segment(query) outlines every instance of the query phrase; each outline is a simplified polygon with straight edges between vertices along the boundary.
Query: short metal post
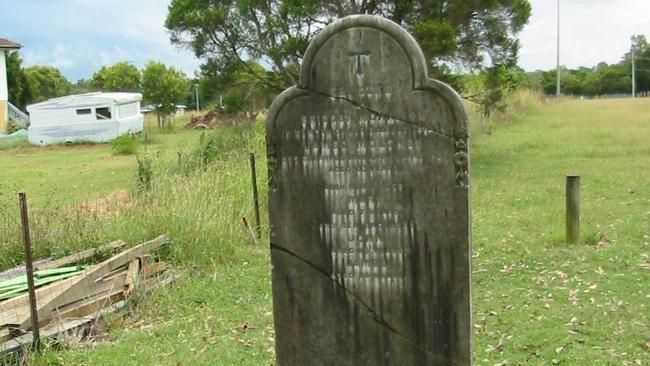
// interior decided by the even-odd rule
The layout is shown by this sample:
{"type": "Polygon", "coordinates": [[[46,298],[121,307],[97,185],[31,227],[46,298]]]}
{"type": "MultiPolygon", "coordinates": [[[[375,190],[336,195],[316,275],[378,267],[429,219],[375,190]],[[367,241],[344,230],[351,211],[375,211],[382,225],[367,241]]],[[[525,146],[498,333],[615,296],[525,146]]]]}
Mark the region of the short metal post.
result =
{"type": "Polygon", "coordinates": [[[34,275],[32,254],[31,247],[29,227],[28,214],[26,197],[25,193],[19,193],[20,208],[21,212],[21,217],[25,255],[25,263],[28,286],[30,308],[31,316],[33,340],[33,345],[34,349],[38,349],[40,345],[40,337],[38,315],[36,298],[33,275],[34,275]]]}
{"type": "Polygon", "coordinates": [[[580,239],[580,176],[576,173],[571,173],[566,175],[566,242],[569,244],[577,244],[580,239]]]}
{"type": "Polygon", "coordinates": [[[255,221],[255,229],[257,233],[257,237],[261,239],[261,229],[260,216],[258,194],[257,181],[256,176],[256,172],[255,157],[253,153],[250,153],[249,156],[250,160],[251,174],[253,194],[253,198],[255,221]]]}

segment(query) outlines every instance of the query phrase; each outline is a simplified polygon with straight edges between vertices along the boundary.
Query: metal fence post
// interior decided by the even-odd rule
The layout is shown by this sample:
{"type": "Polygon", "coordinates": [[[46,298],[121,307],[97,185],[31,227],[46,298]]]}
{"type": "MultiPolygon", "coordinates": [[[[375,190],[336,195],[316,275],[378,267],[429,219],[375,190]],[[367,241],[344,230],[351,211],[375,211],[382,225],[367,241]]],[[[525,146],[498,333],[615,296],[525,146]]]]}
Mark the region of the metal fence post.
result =
{"type": "Polygon", "coordinates": [[[29,225],[28,213],[27,206],[27,202],[25,193],[19,193],[20,208],[21,212],[21,217],[25,255],[25,263],[28,286],[30,309],[32,326],[33,344],[34,349],[38,349],[40,346],[40,337],[37,305],[33,275],[34,275],[29,225]]]}

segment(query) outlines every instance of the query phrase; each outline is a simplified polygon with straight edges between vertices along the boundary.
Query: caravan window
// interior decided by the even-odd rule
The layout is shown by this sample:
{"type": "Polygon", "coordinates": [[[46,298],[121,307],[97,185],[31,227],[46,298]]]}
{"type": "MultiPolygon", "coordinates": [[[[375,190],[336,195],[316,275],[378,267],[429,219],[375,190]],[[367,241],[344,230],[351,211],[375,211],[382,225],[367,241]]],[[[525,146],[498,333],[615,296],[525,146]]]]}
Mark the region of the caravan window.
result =
{"type": "Polygon", "coordinates": [[[77,115],[84,115],[91,114],[91,109],[89,108],[85,109],[77,109],[76,112],[77,115]]]}
{"type": "Polygon", "coordinates": [[[111,119],[112,118],[111,113],[111,111],[109,107],[104,107],[102,108],[97,108],[96,111],[96,116],[97,120],[107,119],[111,119]]]}

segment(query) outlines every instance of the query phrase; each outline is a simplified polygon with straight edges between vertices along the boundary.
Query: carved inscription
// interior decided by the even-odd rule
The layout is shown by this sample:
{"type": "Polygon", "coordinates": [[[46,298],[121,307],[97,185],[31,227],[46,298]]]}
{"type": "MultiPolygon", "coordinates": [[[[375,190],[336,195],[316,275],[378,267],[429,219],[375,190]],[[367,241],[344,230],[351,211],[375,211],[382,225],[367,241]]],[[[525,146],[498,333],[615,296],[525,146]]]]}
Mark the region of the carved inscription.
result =
{"type": "Polygon", "coordinates": [[[381,287],[390,290],[400,291],[403,285],[405,257],[415,234],[413,220],[408,211],[408,188],[401,173],[409,168],[421,169],[423,165],[423,138],[433,135],[434,131],[405,123],[392,118],[375,114],[362,110],[351,113],[302,115],[297,127],[283,131],[283,138],[289,144],[301,146],[301,151],[283,155],[280,168],[288,174],[320,175],[325,181],[324,192],[328,216],[319,226],[321,244],[331,249],[332,277],[347,288],[366,289],[381,287]]]}

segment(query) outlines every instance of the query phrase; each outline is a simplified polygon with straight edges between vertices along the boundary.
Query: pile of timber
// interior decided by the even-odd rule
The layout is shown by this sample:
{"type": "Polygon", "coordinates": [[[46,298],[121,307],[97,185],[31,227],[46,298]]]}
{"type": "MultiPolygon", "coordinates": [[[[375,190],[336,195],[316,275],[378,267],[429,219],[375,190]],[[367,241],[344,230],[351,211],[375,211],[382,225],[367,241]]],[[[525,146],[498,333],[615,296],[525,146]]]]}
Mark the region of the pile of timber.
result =
{"type": "Polygon", "coordinates": [[[187,128],[191,128],[195,129],[200,128],[205,129],[212,128],[217,122],[217,111],[211,110],[203,115],[195,116],[191,116],[190,121],[184,126],[187,128]]]}
{"type": "MultiPolygon", "coordinates": [[[[105,314],[111,312],[124,305],[126,300],[136,289],[145,288],[173,280],[173,276],[161,276],[166,269],[165,262],[155,261],[149,253],[169,243],[169,235],[162,235],[154,239],[118,253],[98,264],[90,266],[69,266],[95,256],[100,252],[107,253],[123,247],[125,243],[121,241],[114,242],[100,248],[87,250],[58,260],[44,262],[36,265],[35,276],[36,292],[36,301],[40,332],[42,337],[55,337],[59,334],[88,324],[105,314]]],[[[30,308],[28,293],[21,292],[26,290],[26,275],[23,273],[11,279],[5,279],[0,282],[0,295],[5,296],[0,301],[0,355],[5,355],[19,351],[32,342],[30,308]]]]}
{"type": "Polygon", "coordinates": [[[227,125],[233,125],[241,123],[245,121],[252,121],[257,117],[256,114],[249,111],[243,111],[236,113],[230,113],[220,112],[216,110],[209,110],[205,115],[191,116],[190,121],[185,126],[185,128],[192,129],[211,129],[218,126],[227,125]]]}

